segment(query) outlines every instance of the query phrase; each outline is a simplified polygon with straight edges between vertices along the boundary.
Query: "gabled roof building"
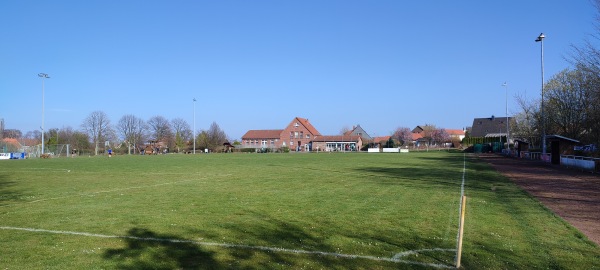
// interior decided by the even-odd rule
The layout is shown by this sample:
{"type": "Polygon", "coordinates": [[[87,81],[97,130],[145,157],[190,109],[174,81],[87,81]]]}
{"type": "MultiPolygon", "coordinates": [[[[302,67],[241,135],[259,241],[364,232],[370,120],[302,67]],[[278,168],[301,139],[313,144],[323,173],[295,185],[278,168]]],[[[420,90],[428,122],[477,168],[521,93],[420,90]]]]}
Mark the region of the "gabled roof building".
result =
{"type": "Polygon", "coordinates": [[[295,117],[284,129],[268,130],[250,130],[242,136],[242,148],[275,148],[288,147],[293,150],[298,151],[310,151],[311,145],[311,141],[316,137],[321,135],[317,129],[306,118],[295,117]]]}
{"type": "Polygon", "coordinates": [[[352,130],[348,131],[343,134],[345,136],[360,136],[363,142],[364,141],[370,141],[374,139],[359,125],[356,126],[354,126],[352,130]]]}
{"type": "Polygon", "coordinates": [[[250,130],[243,135],[241,144],[243,148],[257,148],[255,149],[267,148],[276,149],[286,147],[293,151],[359,151],[365,138],[371,138],[360,126],[356,126],[353,130],[341,135],[323,136],[306,118],[296,117],[283,129],[265,130],[250,130]]]}
{"type": "Polygon", "coordinates": [[[470,137],[503,137],[507,136],[507,121],[514,121],[512,117],[498,117],[492,116],[488,118],[474,118],[470,137]]]}

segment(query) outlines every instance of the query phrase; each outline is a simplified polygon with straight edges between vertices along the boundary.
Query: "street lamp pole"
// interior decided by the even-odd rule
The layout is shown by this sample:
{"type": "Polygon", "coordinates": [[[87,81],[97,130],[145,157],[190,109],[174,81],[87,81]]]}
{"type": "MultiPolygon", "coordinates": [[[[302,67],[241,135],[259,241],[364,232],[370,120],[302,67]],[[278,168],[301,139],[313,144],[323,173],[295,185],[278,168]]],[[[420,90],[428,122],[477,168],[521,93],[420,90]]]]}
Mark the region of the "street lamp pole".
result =
{"type": "Polygon", "coordinates": [[[41,73],[39,73],[38,76],[42,78],[42,127],[41,125],[42,133],[42,145],[41,154],[44,154],[44,147],[45,149],[44,140],[44,135],[45,131],[44,126],[44,89],[45,91],[44,79],[51,78],[47,75],[49,74],[41,73]]]}
{"type": "Polygon", "coordinates": [[[196,152],[196,138],[195,134],[196,128],[196,110],[195,103],[196,105],[196,100],[197,99],[193,98],[193,116],[194,114],[193,121],[193,154],[197,153],[196,152]]]}
{"type": "Polygon", "coordinates": [[[542,129],[542,158],[545,159],[546,155],[546,130],[545,126],[544,105],[544,51],[543,40],[545,36],[542,32],[537,38],[535,41],[541,43],[541,107],[542,129]]]}
{"type": "Polygon", "coordinates": [[[508,86],[507,82],[504,82],[502,86],[504,86],[506,91],[506,103],[505,107],[506,121],[506,138],[507,144],[506,149],[509,150],[510,150],[509,143],[510,143],[509,136],[509,126],[508,107],[508,86]]]}

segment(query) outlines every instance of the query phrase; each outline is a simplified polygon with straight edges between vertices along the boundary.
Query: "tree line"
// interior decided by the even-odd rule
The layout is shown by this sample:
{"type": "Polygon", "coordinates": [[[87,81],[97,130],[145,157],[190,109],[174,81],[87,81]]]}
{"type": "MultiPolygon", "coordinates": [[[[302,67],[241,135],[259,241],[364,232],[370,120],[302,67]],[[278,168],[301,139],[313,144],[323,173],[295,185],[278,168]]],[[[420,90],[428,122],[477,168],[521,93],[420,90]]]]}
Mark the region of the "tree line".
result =
{"type": "Polygon", "coordinates": [[[543,130],[547,134],[555,134],[578,140],[584,144],[591,144],[600,145],[600,94],[600,49],[597,45],[600,32],[600,0],[594,2],[598,16],[595,24],[597,32],[584,41],[583,45],[572,45],[572,49],[567,58],[572,66],[552,75],[543,85],[542,92],[538,99],[528,100],[521,96],[515,97],[520,110],[515,116],[515,122],[511,129],[515,138],[521,138],[531,142],[536,146],[540,146],[543,130]]]}
{"type": "MultiPolygon", "coordinates": [[[[154,145],[158,143],[170,152],[188,152],[193,151],[194,141],[194,133],[187,122],[182,117],[169,120],[160,115],[154,116],[146,121],[132,114],[122,116],[116,124],[112,123],[104,111],[94,111],[83,120],[80,130],[76,130],[71,127],[49,129],[44,133],[45,145],[68,144],[79,153],[85,152],[97,155],[109,147],[116,151],[131,154],[141,153],[147,145],[154,145]]],[[[228,139],[226,133],[214,121],[207,130],[201,130],[196,133],[195,140],[196,149],[208,149],[212,151],[218,151],[228,139]]],[[[4,137],[28,140],[34,144],[41,143],[41,132],[36,130],[23,134],[18,130],[4,130],[4,137]]]]}

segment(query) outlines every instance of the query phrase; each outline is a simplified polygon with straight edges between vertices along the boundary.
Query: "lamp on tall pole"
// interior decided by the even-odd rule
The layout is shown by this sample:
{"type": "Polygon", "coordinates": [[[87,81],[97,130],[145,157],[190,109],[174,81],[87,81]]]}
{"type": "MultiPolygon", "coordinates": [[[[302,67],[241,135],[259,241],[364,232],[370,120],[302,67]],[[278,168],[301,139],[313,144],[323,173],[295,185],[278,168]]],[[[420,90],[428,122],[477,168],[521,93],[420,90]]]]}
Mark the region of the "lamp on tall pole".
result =
{"type": "Polygon", "coordinates": [[[195,108],[196,100],[197,99],[193,98],[193,154],[195,154],[196,150],[196,138],[195,134],[196,128],[196,110],[195,108]]]}
{"type": "Polygon", "coordinates": [[[42,78],[42,127],[41,125],[42,133],[42,145],[41,154],[44,154],[44,147],[45,149],[44,142],[44,135],[45,131],[44,126],[44,90],[45,86],[44,83],[44,79],[51,78],[47,75],[49,74],[42,73],[39,73],[38,76],[42,78]]]}
{"type": "Polygon", "coordinates": [[[542,129],[542,158],[545,159],[546,155],[546,133],[545,126],[544,105],[544,51],[543,40],[545,36],[542,32],[537,38],[534,42],[540,42],[541,44],[541,107],[542,129]]]}
{"type": "Polygon", "coordinates": [[[506,149],[509,150],[510,150],[509,145],[510,142],[509,137],[509,126],[508,107],[508,86],[507,82],[504,82],[502,86],[504,86],[506,91],[506,103],[505,107],[506,121],[506,138],[507,144],[506,149]]]}

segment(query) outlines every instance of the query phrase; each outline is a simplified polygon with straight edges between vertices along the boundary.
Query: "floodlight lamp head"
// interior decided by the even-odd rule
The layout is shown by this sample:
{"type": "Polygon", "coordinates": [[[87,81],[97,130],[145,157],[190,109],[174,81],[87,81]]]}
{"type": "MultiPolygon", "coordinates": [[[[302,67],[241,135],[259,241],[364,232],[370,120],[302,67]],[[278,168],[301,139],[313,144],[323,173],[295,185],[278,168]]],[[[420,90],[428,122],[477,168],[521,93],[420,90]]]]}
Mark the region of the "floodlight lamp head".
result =
{"type": "Polygon", "coordinates": [[[43,73],[39,73],[38,76],[44,78],[50,78],[48,75],[48,74],[43,73]]]}
{"type": "Polygon", "coordinates": [[[537,38],[535,41],[537,42],[541,42],[545,37],[545,36],[542,32],[537,38]]]}

